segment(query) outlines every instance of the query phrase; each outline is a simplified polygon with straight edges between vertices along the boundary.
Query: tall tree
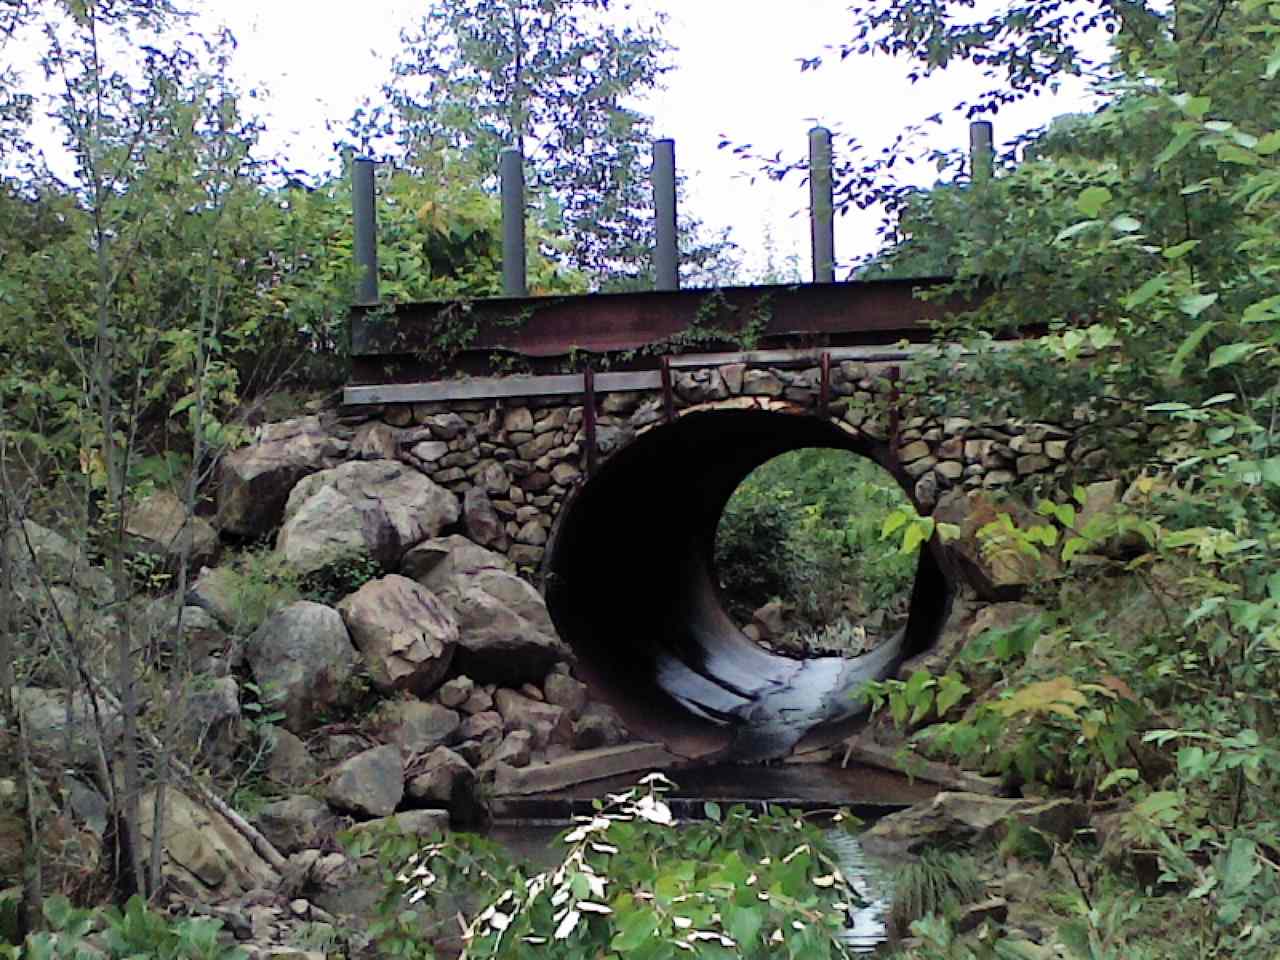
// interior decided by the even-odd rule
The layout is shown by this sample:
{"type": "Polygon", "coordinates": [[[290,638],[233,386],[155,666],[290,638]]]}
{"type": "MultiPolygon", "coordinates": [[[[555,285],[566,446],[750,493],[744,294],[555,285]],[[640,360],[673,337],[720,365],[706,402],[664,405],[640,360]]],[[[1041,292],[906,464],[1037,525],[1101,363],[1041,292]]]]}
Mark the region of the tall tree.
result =
{"type": "Polygon", "coordinates": [[[473,176],[489,178],[501,149],[515,147],[525,151],[533,190],[541,195],[549,221],[561,224],[571,241],[570,262],[598,278],[644,271],[653,230],[646,174],[651,136],[650,120],[633,106],[638,99],[655,88],[667,67],[668,46],[659,35],[663,20],[623,24],[608,0],[448,0],[434,5],[415,29],[402,34],[405,48],[394,64],[395,77],[386,90],[395,112],[400,144],[410,165],[425,173],[436,173],[444,155],[463,156],[473,176]]]}

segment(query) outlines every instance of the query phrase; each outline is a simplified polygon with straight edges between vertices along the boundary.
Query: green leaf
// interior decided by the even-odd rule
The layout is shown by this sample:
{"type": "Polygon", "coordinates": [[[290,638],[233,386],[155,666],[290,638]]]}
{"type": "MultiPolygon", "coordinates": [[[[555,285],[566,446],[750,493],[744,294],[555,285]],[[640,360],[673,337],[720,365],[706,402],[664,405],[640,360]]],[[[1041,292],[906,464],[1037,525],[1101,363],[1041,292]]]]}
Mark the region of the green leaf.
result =
{"type": "Polygon", "coordinates": [[[1153,164],[1155,168],[1159,169],[1182,152],[1201,132],[1193,126],[1188,125],[1180,129],[1160,153],[1155,157],[1153,164]]]}
{"type": "Polygon", "coordinates": [[[1114,218],[1110,223],[1111,228],[1117,232],[1126,233],[1131,233],[1137,231],[1142,228],[1142,223],[1133,217],[1125,215],[1121,215],[1114,218]]]}
{"type": "Polygon", "coordinates": [[[1201,120],[1207,115],[1212,103],[1211,98],[1207,96],[1193,96],[1188,98],[1183,105],[1183,109],[1188,115],[1197,120],[1201,120]]]}
{"type": "Polygon", "coordinates": [[[1201,324],[1186,337],[1175,353],[1170,363],[1169,370],[1171,377],[1175,380],[1180,379],[1187,360],[1208,334],[1216,325],[1216,321],[1210,320],[1201,324]]]}
{"type": "Polygon", "coordinates": [[[611,949],[619,953],[629,953],[645,945],[658,929],[659,920],[657,914],[647,908],[623,916],[618,922],[618,931],[610,942],[611,949]]]}
{"type": "Polygon", "coordinates": [[[1113,195],[1109,189],[1099,186],[1092,186],[1082,191],[1076,199],[1075,206],[1083,215],[1089,218],[1096,218],[1100,212],[1112,199],[1113,195]]]}
{"type": "Polygon", "coordinates": [[[1140,774],[1138,770],[1134,768],[1122,768],[1111,771],[1098,785],[1098,792],[1101,793],[1122,782],[1136,782],[1140,780],[1140,774]]]}
{"type": "Polygon", "coordinates": [[[894,511],[887,516],[884,521],[881,532],[881,539],[887,539],[906,523],[909,518],[909,512],[900,509],[894,511]]]}
{"type": "Polygon", "coordinates": [[[1252,354],[1258,346],[1250,342],[1238,342],[1219,347],[1210,355],[1209,368],[1211,370],[1230,365],[1239,361],[1252,354]]]}
{"type": "Polygon", "coordinates": [[[1261,869],[1257,856],[1256,845],[1252,840],[1238,836],[1233,840],[1225,861],[1220,871],[1223,897],[1238,896],[1248,890],[1261,869]]]}
{"type": "Polygon", "coordinates": [[[959,677],[953,674],[947,674],[938,679],[936,702],[938,716],[942,717],[953,707],[963,699],[970,689],[959,677]]]}
{"type": "Polygon", "coordinates": [[[1176,260],[1181,258],[1199,246],[1200,240],[1188,240],[1165,248],[1162,252],[1163,256],[1169,260],[1176,260]]]}
{"type": "Polygon", "coordinates": [[[722,812],[719,804],[714,801],[706,801],[704,804],[704,813],[707,819],[714,822],[721,822],[722,818],[722,812]]]}
{"type": "Polygon", "coordinates": [[[1188,297],[1179,302],[1179,306],[1183,313],[1193,318],[1197,317],[1220,299],[1217,293],[1210,294],[1202,294],[1188,297]]]}

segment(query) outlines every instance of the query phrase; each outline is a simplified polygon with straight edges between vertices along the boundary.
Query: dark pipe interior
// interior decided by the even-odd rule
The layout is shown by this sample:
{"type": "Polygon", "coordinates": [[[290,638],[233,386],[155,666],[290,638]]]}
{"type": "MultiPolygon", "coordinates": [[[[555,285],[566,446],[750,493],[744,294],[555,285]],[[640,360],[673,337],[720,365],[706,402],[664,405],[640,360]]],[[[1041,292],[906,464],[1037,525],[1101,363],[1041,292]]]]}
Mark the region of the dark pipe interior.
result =
{"type": "MultiPolygon", "coordinates": [[[[580,672],[598,696],[614,705],[637,735],[664,742],[675,752],[686,757],[709,757],[726,751],[744,720],[704,709],[699,716],[670,693],[672,672],[699,690],[700,702],[729,708],[742,702],[752,688],[794,671],[796,661],[771,654],[751,642],[728,617],[720,603],[713,563],[715,538],[721,513],[738,485],[758,466],[783,453],[808,446],[845,449],[884,462],[885,450],[860,441],[822,419],[759,411],[728,410],[691,414],[646,434],[611,458],[563,509],[548,559],[546,593],[550,612],[562,637],[576,650],[580,672]]],[[[950,606],[950,588],[932,552],[924,551],[913,590],[904,656],[931,644],[950,606]]]]}

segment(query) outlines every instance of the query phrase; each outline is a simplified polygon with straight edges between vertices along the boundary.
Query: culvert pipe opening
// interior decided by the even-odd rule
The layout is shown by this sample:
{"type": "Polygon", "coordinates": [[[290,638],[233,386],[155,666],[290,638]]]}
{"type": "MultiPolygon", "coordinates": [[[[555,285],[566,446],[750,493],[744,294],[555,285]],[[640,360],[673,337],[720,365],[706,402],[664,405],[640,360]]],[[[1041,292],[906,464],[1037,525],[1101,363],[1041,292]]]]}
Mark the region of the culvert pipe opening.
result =
{"type": "Polygon", "coordinates": [[[764,411],[724,410],[693,413],[646,433],[610,458],[564,507],[548,553],[545,592],[554,624],[578,657],[578,670],[597,696],[614,706],[637,735],[664,743],[673,753],[691,759],[763,760],[785,756],[801,742],[836,741],[865,707],[855,695],[866,681],[891,675],[902,660],[930,646],[949,612],[952,589],[931,549],[920,551],[901,628],[868,653],[798,658],[755,642],[742,628],[743,609],[721,584],[716,562],[717,531],[734,491],[760,466],[788,452],[818,448],[846,451],[885,464],[888,452],[821,419],[764,411]]]}

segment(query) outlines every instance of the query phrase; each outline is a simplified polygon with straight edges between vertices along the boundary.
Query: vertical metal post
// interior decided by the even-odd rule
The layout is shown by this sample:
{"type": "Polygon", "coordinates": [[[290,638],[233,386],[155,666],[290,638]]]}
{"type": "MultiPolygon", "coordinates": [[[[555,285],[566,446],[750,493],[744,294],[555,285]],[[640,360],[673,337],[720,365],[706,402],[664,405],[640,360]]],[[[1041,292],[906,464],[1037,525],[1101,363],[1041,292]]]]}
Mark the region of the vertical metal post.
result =
{"type": "Polygon", "coordinates": [[[823,352],[820,361],[820,391],[818,405],[818,415],[824,418],[829,417],[830,407],[831,383],[831,352],[823,352]]]}
{"type": "Polygon", "coordinates": [[[971,180],[976,183],[989,181],[994,175],[993,124],[988,121],[975,121],[970,123],[970,170],[971,180]]]}
{"type": "Polygon", "coordinates": [[[501,198],[503,226],[503,292],[507,297],[527,297],[525,221],[525,189],[523,155],[519,150],[510,149],[502,152],[500,161],[501,198]]]}
{"type": "Polygon", "coordinates": [[[656,220],[656,245],[655,260],[656,290],[679,290],[679,263],[677,221],[677,207],[674,140],[662,139],[655,142],[652,174],[656,220]]]}
{"type": "Polygon", "coordinates": [[[586,460],[586,471],[588,479],[594,474],[598,461],[597,440],[596,394],[594,383],[594,371],[588,366],[583,373],[584,401],[584,421],[583,425],[586,460]]]}
{"type": "Polygon", "coordinates": [[[663,395],[664,415],[666,422],[672,422],[675,418],[671,365],[669,356],[663,355],[660,361],[660,372],[663,395]]]}
{"type": "Polygon", "coordinates": [[[809,163],[810,174],[811,230],[813,264],[813,280],[817,283],[830,283],[835,281],[833,180],[832,171],[832,136],[830,131],[822,127],[815,127],[809,133],[810,158],[809,163]]]}
{"type": "Polygon", "coordinates": [[[352,166],[352,199],[354,230],[354,259],[359,272],[355,304],[361,306],[376,306],[380,300],[378,280],[375,182],[375,165],[373,160],[365,158],[356,158],[352,166]]]}

